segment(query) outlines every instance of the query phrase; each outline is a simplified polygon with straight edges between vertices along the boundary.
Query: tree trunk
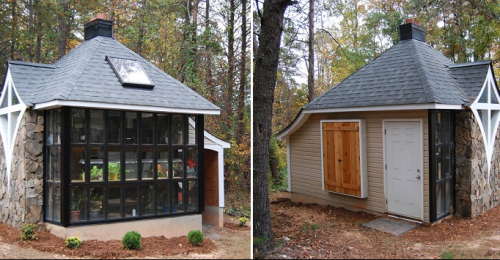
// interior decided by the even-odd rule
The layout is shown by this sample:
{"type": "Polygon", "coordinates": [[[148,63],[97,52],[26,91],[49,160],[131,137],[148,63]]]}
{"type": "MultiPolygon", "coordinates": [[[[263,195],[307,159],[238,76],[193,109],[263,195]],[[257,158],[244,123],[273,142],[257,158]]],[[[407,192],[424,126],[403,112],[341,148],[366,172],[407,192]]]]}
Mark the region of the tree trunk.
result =
{"type": "Polygon", "coordinates": [[[141,2],[142,7],[140,11],[139,10],[140,14],[139,20],[140,18],[139,33],[139,38],[137,44],[136,52],[137,54],[142,55],[142,48],[144,36],[144,19],[146,11],[146,0],[142,0],[142,4],[141,2]]]}
{"type": "Polygon", "coordinates": [[[68,30],[69,32],[68,24],[67,13],[69,10],[69,6],[67,2],[67,0],[63,0],[60,4],[60,8],[58,17],[59,19],[59,25],[58,52],[58,59],[60,59],[66,54],[67,42],[68,30]]]}
{"type": "Polygon", "coordinates": [[[244,126],[243,122],[244,118],[245,98],[246,76],[246,58],[247,38],[246,15],[246,11],[247,5],[246,7],[247,0],[241,0],[242,10],[242,23],[241,27],[242,35],[241,55],[240,66],[240,83],[238,103],[238,110],[237,125],[235,133],[236,140],[237,144],[241,142],[243,135],[243,130],[244,126]]]}
{"type": "Polygon", "coordinates": [[[228,52],[227,56],[228,60],[228,70],[226,88],[226,97],[225,116],[223,119],[226,126],[225,132],[231,128],[230,122],[232,121],[231,118],[233,115],[233,107],[232,103],[233,99],[234,77],[234,40],[235,8],[235,0],[230,0],[230,10],[228,32],[228,52]]]}
{"type": "Polygon", "coordinates": [[[17,35],[17,16],[16,11],[17,5],[16,0],[12,0],[11,19],[12,19],[11,24],[11,37],[10,56],[11,60],[14,60],[15,58],[16,47],[17,35]]]}
{"type": "Polygon", "coordinates": [[[313,101],[315,97],[314,74],[314,35],[315,37],[314,28],[314,0],[309,0],[309,34],[308,49],[309,47],[308,54],[308,100],[309,102],[313,101]]]}
{"type": "MultiPolygon", "coordinates": [[[[208,99],[213,103],[215,100],[215,85],[213,80],[212,63],[212,51],[209,44],[209,39],[205,38],[206,45],[205,48],[207,63],[207,77],[206,81],[209,89],[209,97],[208,99]]],[[[205,37],[209,37],[210,28],[210,1],[206,0],[206,5],[205,16],[206,18],[205,23],[205,37]]]]}
{"type": "Polygon", "coordinates": [[[284,12],[288,6],[295,3],[290,0],[265,0],[263,15],[261,19],[261,31],[259,37],[259,45],[255,60],[253,101],[254,114],[253,133],[254,137],[253,142],[253,158],[254,162],[253,166],[253,203],[254,225],[253,236],[260,251],[266,251],[274,248],[274,239],[271,225],[268,184],[269,184],[268,174],[269,170],[269,149],[271,134],[271,126],[273,109],[274,93],[276,84],[280,45],[281,37],[283,30],[283,26],[284,12]]]}

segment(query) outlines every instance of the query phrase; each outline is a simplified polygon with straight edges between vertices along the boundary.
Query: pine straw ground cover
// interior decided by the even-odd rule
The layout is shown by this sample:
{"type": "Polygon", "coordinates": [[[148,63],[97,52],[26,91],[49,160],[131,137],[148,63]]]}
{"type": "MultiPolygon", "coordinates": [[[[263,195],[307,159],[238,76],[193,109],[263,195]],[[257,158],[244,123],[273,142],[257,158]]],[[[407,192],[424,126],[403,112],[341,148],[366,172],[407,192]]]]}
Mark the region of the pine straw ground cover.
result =
{"type": "Polygon", "coordinates": [[[0,222],[0,239],[2,242],[18,246],[22,248],[31,248],[40,251],[60,255],[64,255],[69,257],[84,258],[116,259],[131,258],[152,258],[182,254],[187,255],[192,253],[199,254],[205,254],[216,250],[216,246],[213,241],[205,238],[203,242],[198,246],[191,245],[186,236],[172,238],[168,239],[162,236],[142,238],[142,250],[129,250],[125,249],[120,240],[101,241],[93,240],[87,240],[83,241],[79,248],[73,249],[66,247],[65,239],[54,236],[46,230],[36,231],[37,240],[27,241],[21,241],[21,231],[4,223],[0,222]]]}
{"type": "Polygon", "coordinates": [[[366,258],[376,259],[387,258],[407,259],[414,258],[454,259],[463,258],[485,258],[500,259],[500,207],[495,208],[474,219],[451,217],[433,225],[421,225],[401,235],[397,236],[361,226],[362,224],[378,218],[388,216],[376,216],[368,213],[356,212],[341,208],[311,204],[293,203],[288,193],[271,195],[271,216],[276,248],[270,252],[259,252],[254,249],[254,257],[270,259],[327,258],[355,259],[366,258]]]}

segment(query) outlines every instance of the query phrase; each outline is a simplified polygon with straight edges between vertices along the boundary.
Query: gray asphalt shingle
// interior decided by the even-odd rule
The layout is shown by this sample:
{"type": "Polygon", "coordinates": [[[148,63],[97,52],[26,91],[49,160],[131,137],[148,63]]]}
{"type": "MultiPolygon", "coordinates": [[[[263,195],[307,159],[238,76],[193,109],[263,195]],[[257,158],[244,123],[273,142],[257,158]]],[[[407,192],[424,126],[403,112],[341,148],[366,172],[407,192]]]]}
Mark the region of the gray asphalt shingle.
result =
{"type": "Polygon", "coordinates": [[[78,101],[159,107],[181,109],[212,110],[220,110],[219,108],[191,89],[156,67],[148,61],[110,37],[96,37],[82,43],[58,61],[52,65],[33,64],[29,66],[16,66],[11,70],[16,88],[27,104],[38,104],[57,100],[66,101],[78,101]],[[140,63],[155,85],[154,89],[147,89],[132,87],[123,87],[118,78],[106,60],[105,56],[134,59],[140,63]],[[21,78],[21,74],[28,73],[28,79],[21,78]]]}
{"type": "Polygon", "coordinates": [[[458,66],[426,43],[415,40],[404,40],[395,45],[375,59],[311,102],[304,106],[305,110],[377,106],[398,105],[425,104],[431,103],[436,104],[463,105],[470,104],[471,98],[479,93],[480,87],[486,78],[488,62],[472,63],[467,65],[458,66]],[[470,86],[471,81],[474,87],[470,86]]]}

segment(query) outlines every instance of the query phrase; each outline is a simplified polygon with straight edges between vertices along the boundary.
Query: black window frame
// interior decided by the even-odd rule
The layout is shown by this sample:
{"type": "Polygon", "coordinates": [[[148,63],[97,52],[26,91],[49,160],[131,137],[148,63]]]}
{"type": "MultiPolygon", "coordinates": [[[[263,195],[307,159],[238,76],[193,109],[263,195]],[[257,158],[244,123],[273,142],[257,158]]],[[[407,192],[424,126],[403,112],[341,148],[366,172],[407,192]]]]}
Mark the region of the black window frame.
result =
{"type": "Polygon", "coordinates": [[[430,169],[429,188],[430,194],[429,198],[430,208],[430,222],[434,222],[444,218],[452,213],[456,207],[455,202],[455,115],[455,111],[451,110],[439,110],[429,110],[428,116],[429,128],[429,161],[430,169]],[[439,184],[441,192],[440,196],[442,209],[438,210],[438,196],[437,192],[439,184]],[[450,205],[446,209],[447,197],[450,201],[450,205]],[[449,186],[448,195],[446,192],[446,186],[447,182],[449,186]],[[446,127],[449,131],[449,135],[446,134],[446,127]],[[442,177],[439,179],[439,169],[442,177]],[[440,119],[438,123],[438,115],[440,119]]]}
{"type": "MultiPolygon", "coordinates": [[[[48,209],[48,200],[54,200],[55,196],[48,198],[49,190],[44,191],[44,213],[43,218],[45,222],[63,226],[74,226],[101,223],[109,223],[142,219],[173,217],[203,213],[204,207],[204,141],[204,115],[143,112],[135,111],[66,107],[61,107],[60,111],[62,121],[60,130],[61,138],[60,146],[61,150],[60,157],[61,187],[60,192],[61,203],[59,220],[47,216],[48,210],[56,211],[55,207],[48,209]],[[112,182],[107,179],[108,152],[109,147],[118,147],[120,151],[120,158],[122,165],[126,164],[124,153],[127,148],[137,148],[137,164],[141,169],[141,150],[150,148],[153,155],[151,164],[154,171],[152,179],[142,179],[139,169],[136,180],[125,180],[125,168],[121,167],[121,180],[112,182]],[[83,187],[88,198],[91,187],[102,187],[103,192],[102,219],[90,219],[90,198],[85,201],[85,212],[80,215],[83,220],[77,222],[71,221],[70,211],[71,201],[70,203],[71,187],[83,187]],[[126,119],[124,115],[128,112],[137,113],[137,142],[133,144],[125,144],[125,134],[121,134],[121,142],[117,144],[108,144],[108,119],[107,114],[111,111],[120,111],[122,130],[125,130],[126,119]],[[137,200],[137,213],[135,217],[126,217],[124,209],[124,190],[126,185],[135,185],[138,199],[141,195],[143,185],[153,185],[153,214],[144,214],[142,210],[141,200],[137,200]],[[169,127],[169,141],[172,140],[172,118],[175,114],[183,117],[183,144],[172,144],[172,141],[167,144],[160,144],[156,137],[158,115],[167,115],[169,127]],[[184,200],[182,204],[184,210],[180,212],[172,212],[174,197],[174,184],[181,182],[184,187],[189,187],[190,181],[196,181],[194,190],[198,205],[188,210],[188,199],[184,200]],[[71,109],[85,109],[86,135],[84,144],[71,143],[71,109]],[[89,140],[90,110],[104,110],[104,139],[102,144],[91,144],[89,140]],[[81,183],[72,182],[71,169],[71,155],[73,147],[82,147],[86,150],[85,167],[85,180],[81,183]],[[104,155],[102,160],[103,176],[103,181],[91,181],[89,177],[90,161],[89,151],[90,147],[102,147],[104,155]],[[112,219],[107,217],[108,196],[110,187],[118,184],[121,188],[120,218],[112,219]],[[170,174],[168,179],[158,179],[157,158],[156,152],[160,148],[167,149],[169,155],[168,166],[170,174]],[[143,144],[140,123],[143,114],[153,114],[153,142],[149,144],[143,144]],[[160,184],[168,185],[170,194],[170,212],[160,212],[157,195],[160,184]],[[173,178],[172,169],[173,149],[183,149],[182,158],[183,176],[180,180],[173,178]],[[187,161],[188,157],[187,150],[195,148],[197,177],[187,177],[187,161]],[[189,118],[195,121],[194,134],[195,142],[191,145],[189,141],[190,133],[189,118]]],[[[47,171],[49,162],[47,153],[53,145],[44,145],[44,184],[47,188],[49,183],[45,177],[49,175],[47,171]]],[[[46,122],[52,122],[49,118],[54,110],[47,110],[45,114],[46,122]]],[[[188,188],[182,188],[182,198],[190,198],[188,194],[188,188]]]]}

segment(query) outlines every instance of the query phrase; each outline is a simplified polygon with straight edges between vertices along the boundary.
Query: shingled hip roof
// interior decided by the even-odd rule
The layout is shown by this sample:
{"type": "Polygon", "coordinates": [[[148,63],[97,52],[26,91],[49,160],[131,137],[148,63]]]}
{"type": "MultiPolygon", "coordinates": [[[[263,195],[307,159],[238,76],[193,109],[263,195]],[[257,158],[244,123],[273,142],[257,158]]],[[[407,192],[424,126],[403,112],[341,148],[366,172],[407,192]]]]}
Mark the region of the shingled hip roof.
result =
{"type": "Polygon", "coordinates": [[[29,106],[57,101],[66,101],[99,103],[159,108],[179,109],[183,111],[194,111],[199,114],[202,110],[210,114],[220,114],[220,109],[188,87],[156,67],[148,61],[112,38],[98,36],[82,43],[54,64],[48,65],[13,61],[9,61],[9,70],[12,76],[15,87],[24,103],[29,106]],[[155,84],[154,89],[124,87],[106,60],[106,56],[117,57],[125,59],[132,59],[138,61],[155,84]]]}
{"type": "Polygon", "coordinates": [[[466,66],[458,66],[426,43],[411,39],[400,42],[351,75],[339,84],[303,107],[306,110],[382,106],[428,104],[463,105],[471,104],[471,93],[478,94],[484,82],[489,62],[470,63],[466,66]],[[466,71],[473,69],[472,73],[466,71]]]}

